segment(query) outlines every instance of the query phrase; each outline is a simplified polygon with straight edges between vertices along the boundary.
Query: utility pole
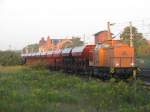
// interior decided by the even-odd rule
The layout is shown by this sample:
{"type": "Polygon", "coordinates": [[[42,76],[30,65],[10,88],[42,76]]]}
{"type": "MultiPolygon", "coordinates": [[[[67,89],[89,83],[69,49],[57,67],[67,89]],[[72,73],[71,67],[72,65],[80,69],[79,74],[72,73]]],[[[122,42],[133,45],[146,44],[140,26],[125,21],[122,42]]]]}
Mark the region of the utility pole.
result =
{"type": "Polygon", "coordinates": [[[107,40],[111,40],[111,35],[110,26],[110,22],[107,22],[107,30],[108,28],[107,40]]]}
{"type": "Polygon", "coordinates": [[[130,28],[130,47],[133,47],[133,37],[132,26],[132,22],[129,22],[130,28]]]}

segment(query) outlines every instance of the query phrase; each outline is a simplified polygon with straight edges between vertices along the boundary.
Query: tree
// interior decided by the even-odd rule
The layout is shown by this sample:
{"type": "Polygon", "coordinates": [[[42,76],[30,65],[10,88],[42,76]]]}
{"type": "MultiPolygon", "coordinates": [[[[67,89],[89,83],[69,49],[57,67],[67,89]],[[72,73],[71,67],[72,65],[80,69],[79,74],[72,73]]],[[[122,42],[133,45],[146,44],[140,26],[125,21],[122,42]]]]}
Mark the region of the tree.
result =
{"type": "Polygon", "coordinates": [[[73,46],[72,44],[73,47],[78,46],[82,46],[84,44],[83,41],[80,40],[80,37],[74,37],[72,38],[73,46]]]}
{"type": "MultiPolygon", "coordinates": [[[[148,42],[147,41],[144,37],[142,33],[139,33],[137,28],[136,27],[132,27],[133,38],[133,42],[135,49],[137,57],[138,56],[145,56],[149,55],[149,52],[147,52],[149,48],[148,42]]],[[[123,40],[125,43],[129,44],[130,40],[130,27],[128,26],[126,27],[125,27],[123,32],[122,32],[120,36],[121,40],[123,40]]]]}
{"type": "Polygon", "coordinates": [[[73,37],[71,41],[73,42],[71,43],[67,42],[69,43],[64,43],[66,44],[62,47],[65,48],[74,47],[78,46],[82,46],[84,44],[83,41],[81,41],[79,37],[73,37]]]}
{"type": "Polygon", "coordinates": [[[37,44],[29,44],[31,45],[27,45],[27,46],[23,48],[23,52],[27,52],[26,51],[27,48],[28,52],[38,52],[39,50],[39,45],[37,44]]]}

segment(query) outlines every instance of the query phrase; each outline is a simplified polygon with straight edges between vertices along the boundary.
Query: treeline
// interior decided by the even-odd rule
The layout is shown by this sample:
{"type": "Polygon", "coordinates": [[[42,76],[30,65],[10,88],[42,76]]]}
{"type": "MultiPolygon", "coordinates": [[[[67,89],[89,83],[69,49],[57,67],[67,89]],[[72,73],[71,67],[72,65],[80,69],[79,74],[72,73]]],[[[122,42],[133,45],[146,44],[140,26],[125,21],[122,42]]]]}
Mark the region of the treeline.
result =
{"type": "Polygon", "coordinates": [[[21,58],[20,51],[0,51],[0,66],[9,66],[18,65],[22,64],[22,59],[21,58]]]}

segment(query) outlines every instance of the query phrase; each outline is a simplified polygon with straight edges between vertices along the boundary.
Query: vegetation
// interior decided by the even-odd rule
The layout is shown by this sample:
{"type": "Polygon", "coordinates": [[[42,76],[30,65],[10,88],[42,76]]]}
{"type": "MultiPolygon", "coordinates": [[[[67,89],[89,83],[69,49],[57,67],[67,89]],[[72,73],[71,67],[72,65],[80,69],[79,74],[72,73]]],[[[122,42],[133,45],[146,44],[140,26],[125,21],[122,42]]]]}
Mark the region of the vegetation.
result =
{"type": "Polygon", "coordinates": [[[27,45],[27,46],[23,48],[23,52],[26,52],[27,49],[29,53],[32,52],[38,52],[39,50],[39,44],[31,44],[27,45]]]}
{"type": "Polygon", "coordinates": [[[0,67],[0,112],[150,112],[150,91],[143,87],[140,82],[129,83],[121,82],[117,83],[112,80],[106,83],[95,79],[87,80],[88,79],[78,77],[74,75],[69,75],[59,72],[54,72],[43,69],[38,70],[20,66],[18,67],[0,67]]]}
{"type": "Polygon", "coordinates": [[[72,43],[66,43],[63,48],[67,48],[71,47],[82,46],[84,44],[83,41],[80,40],[80,37],[72,37],[72,41],[71,39],[72,43]]]}
{"type": "Polygon", "coordinates": [[[22,63],[21,56],[20,57],[20,52],[14,51],[0,51],[0,65],[2,66],[6,66],[10,65],[8,66],[13,65],[18,65],[22,63]]]}
{"type": "MultiPolygon", "coordinates": [[[[140,57],[150,56],[150,44],[149,46],[148,42],[144,37],[142,33],[139,33],[137,28],[136,27],[132,27],[133,37],[133,41],[136,52],[136,54],[139,58],[140,57]]],[[[123,32],[122,32],[121,36],[120,36],[123,41],[129,44],[130,38],[130,27],[128,26],[126,27],[125,27],[123,32]]]]}

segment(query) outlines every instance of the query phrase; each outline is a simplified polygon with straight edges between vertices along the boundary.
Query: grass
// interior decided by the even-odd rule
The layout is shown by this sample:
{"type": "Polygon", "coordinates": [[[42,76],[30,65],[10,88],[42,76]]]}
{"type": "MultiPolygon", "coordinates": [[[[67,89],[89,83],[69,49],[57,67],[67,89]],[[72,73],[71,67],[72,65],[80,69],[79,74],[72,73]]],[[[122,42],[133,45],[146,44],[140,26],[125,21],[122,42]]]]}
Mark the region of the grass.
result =
{"type": "Polygon", "coordinates": [[[108,82],[103,82],[99,80],[94,79],[88,80],[78,77],[74,75],[69,75],[59,72],[54,72],[43,69],[39,70],[18,66],[20,67],[0,67],[0,112],[150,112],[150,91],[144,88],[141,84],[142,82],[138,81],[129,83],[122,82],[116,83],[113,79],[108,82]]]}

